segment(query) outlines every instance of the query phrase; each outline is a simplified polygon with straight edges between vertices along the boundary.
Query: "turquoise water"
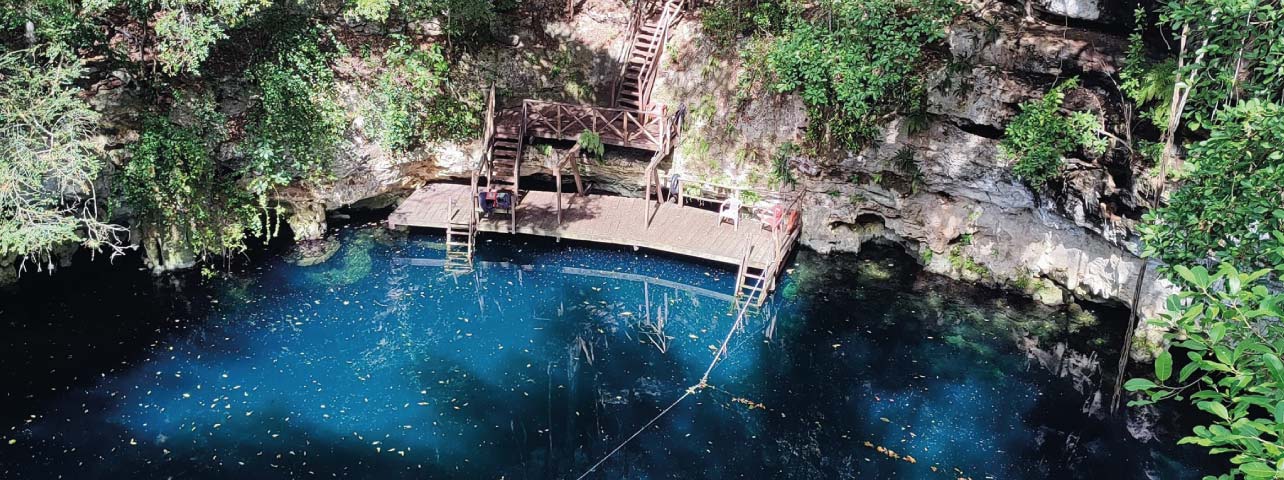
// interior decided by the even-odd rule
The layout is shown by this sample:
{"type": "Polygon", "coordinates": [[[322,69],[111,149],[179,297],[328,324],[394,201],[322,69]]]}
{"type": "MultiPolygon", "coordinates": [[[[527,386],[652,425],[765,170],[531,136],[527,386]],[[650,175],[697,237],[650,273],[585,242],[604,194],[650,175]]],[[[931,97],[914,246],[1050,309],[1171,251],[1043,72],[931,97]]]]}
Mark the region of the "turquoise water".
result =
{"type": "MultiPolygon", "coordinates": [[[[270,254],[235,275],[210,281],[191,276],[155,280],[130,268],[78,267],[51,277],[27,278],[18,291],[0,295],[0,319],[13,334],[4,340],[5,385],[0,474],[3,478],[577,478],[699,380],[733,323],[732,269],[642,253],[499,236],[484,236],[477,271],[456,277],[441,269],[441,238],[430,234],[394,235],[377,228],[349,228],[340,233],[344,248],[325,265],[298,268],[270,254]]],[[[1211,468],[1198,450],[1173,448],[1182,413],[1104,415],[1123,313],[1109,310],[1059,311],[921,273],[912,260],[892,249],[873,247],[860,256],[799,253],[779,293],[730,338],[727,357],[710,373],[710,387],[686,397],[587,478],[1197,478],[1211,468]]]]}

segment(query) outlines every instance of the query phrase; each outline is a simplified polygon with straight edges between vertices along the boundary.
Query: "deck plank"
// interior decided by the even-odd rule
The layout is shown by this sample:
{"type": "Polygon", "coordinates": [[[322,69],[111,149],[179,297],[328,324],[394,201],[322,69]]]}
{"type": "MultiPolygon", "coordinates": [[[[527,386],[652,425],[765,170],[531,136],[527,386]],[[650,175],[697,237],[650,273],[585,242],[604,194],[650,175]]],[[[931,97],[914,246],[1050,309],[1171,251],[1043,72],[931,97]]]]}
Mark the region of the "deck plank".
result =
{"type": "MultiPolygon", "coordinates": [[[[563,224],[557,225],[555,192],[531,191],[527,193],[518,209],[517,233],[637,247],[701,258],[724,264],[739,265],[748,245],[755,246],[750,265],[765,265],[771,258],[774,245],[771,235],[757,220],[745,216],[738,229],[728,222],[718,223],[718,212],[664,203],[654,215],[649,228],[644,225],[643,214],[648,204],[644,199],[596,195],[581,196],[563,195],[563,224]]],[[[470,186],[438,183],[420,188],[404,201],[390,217],[391,222],[399,226],[445,229],[450,217],[449,200],[455,198],[457,207],[466,211],[471,205],[470,186]]],[[[509,221],[507,215],[494,215],[479,222],[478,231],[508,233],[509,221]]]]}

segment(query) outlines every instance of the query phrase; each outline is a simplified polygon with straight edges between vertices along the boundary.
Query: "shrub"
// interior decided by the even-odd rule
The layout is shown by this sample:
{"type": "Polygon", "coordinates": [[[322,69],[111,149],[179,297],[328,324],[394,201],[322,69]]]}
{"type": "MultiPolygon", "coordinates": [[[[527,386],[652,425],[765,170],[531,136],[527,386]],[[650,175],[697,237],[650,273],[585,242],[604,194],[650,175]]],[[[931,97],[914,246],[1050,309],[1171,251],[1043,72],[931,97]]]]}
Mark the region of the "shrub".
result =
{"type": "Polygon", "coordinates": [[[246,231],[263,233],[252,198],[237,186],[234,179],[220,174],[218,165],[209,147],[218,140],[206,128],[181,126],[164,117],[150,117],[145,120],[139,141],[130,147],[132,155],[125,167],[117,185],[126,203],[140,222],[155,231],[164,232],[155,237],[161,241],[176,241],[184,243],[190,251],[201,257],[211,254],[222,255],[243,251],[246,231]]]}
{"type": "Polygon", "coordinates": [[[925,59],[924,46],[943,39],[946,26],[962,7],[954,0],[872,0],[857,2],[830,0],[820,3],[811,14],[799,13],[792,15],[787,28],[773,43],[767,62],[776,77],[774,85],[776,92],[798,92],[809,111],[810,132],[814,140],[827,136],[850,148],[858,147],[873,136],[886,116],[902,109],[914,99],[912,94],[923,81],[920,68],[925,59]]]}
{"type": "Polygon", "coordinates": [[[1183,264],[1190,265],[1225,262],[1246,271],[1284,262],[1284,218],[1284,107],[1273,103],[1250,100],[1221,111],[1208,139],[1198,143],[1190,148],[1183,186],[1172,194],[1167,204],[1148,214],[1141,228],[1146,253],[1172,265],[1183,264]]]}
{"type": "Polygon", "coordinates": [[[474,135],[480,124],[479,98],[475,96],[464,99],[455,98],[448,87],[449,65],[439,46],[433,45],[424,50],[403,42],[388,51],[385,57],[385,69],[379,78],[374,97],[374,110],[371,116],[374,135],[386,146],[395,151],[402,151],[442,140],[464,140],[474,135]]]}
{"type": "Polygon", "coordinates": [[[590,130],[583,130],[578,137],[578,142],[582,150],[593,157],[600,158],[604,155],[604,146],[598,133],[590,130]]]}
{"type": "MultiPolygon", "coordinates": [[[[1129,402],[1129,406],[1141,406],[1163,401],[1185,401],[1212,415],[1177,443],[1200,445],[1214,454],[1230,454],[1233,471],[1219,478],[1271,479],[1284,477],[1284,468],[1280,461],[1284,454],[1280,441],[1284,426],[1284,348],[1284,295],[1270,290],[1262,279],[1270,270],[1241,273],[1229,264],[1222,264],[1214,275],[1201,266],[1190,268],[1175,265],[1174,269],[1186,289],[1168,300],[1168,312],[1150,323],[1170,331],[1165,336],[1172,346],[1155,360],[1153,378],[1134,378],[1125,383],[1126,390],[1141,393],[1140,398],[1129,402]],[[1174,377],[1174,352],[1185,354],[1174,377]]],[[[1277,273],[1284,273],[1284,263],[1273,266],[1277,273]]]]}
{"type": "Polygon", "coordinates": [[[1064,162],[1063,157],[1073,151],[1080,148],[1095,154],[1103,153],[1107,144],[1098,134],[1099,122],[1094,115],[1084,112],[1062,113],[1061,108],[1066,91],[1078,85],[1076,79],[1070,79],[1054,87],[1040,99],[1025,102],[1021,106],[1021,112],[1007,126],[1000,148],[1002,155],[1010,160],[1015,160],[1013,172],[1036,189],[1059,175],[1064,162]]]}
{"type": "Polygon", "coordinates": [[[274,51],[268,60],[255,65],[248,74],[259,89],[258,100],[251,114],[246,160],[241,173],[247,179],[250,192],[259,197],[265,206],[268,191],[299,179],[312,180],[324,178],[341,142],[344,125],[344,113],[337,100],[333,73],[328,64],[332,55],[323,49],[321,31],[313,27],[305,27],[274,42],[274,51]]]}

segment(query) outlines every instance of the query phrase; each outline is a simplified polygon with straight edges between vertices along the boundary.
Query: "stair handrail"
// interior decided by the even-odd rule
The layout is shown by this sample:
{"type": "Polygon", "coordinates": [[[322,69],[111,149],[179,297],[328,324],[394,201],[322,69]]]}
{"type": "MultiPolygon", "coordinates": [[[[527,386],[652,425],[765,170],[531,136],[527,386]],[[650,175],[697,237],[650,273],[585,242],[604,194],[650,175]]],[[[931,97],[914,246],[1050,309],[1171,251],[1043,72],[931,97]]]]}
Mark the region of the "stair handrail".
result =
{"type": "Polygon", "coordinates": [[[676,20],[682,10],[685,0],[680,0],[675,3],[666,2],[662,12],[657,34],[652,39],[649,50],[653,51],[653,55],[644,68],[639,83],[639,106],[644,107],[649,104],[652,90],[658,70],[659,61],[663,53],[670,27],[676,20]],[[676,6],[671,10],[667,7],[671,4],[676,6]]]}
{"type": "MultiPolygon", "coordinates": [[[[491,162],[494,143],[495,125],[494,117],[495,109],[495,88],[493,84],[489,88],[487,98],[487,106],[482,141],[482,152],[472,170],[470,182],[471,191],[472,219],[471,223],[475,224],[479,221],[477,212],[480,208],[478,196],[480,181],[479,177],[483,169],[488,169],[491,162]]],[[[487,175],[487,183],[490,184],[490,174],[488,170],[487,175]]]]}
{"type": "Polygon", "coordinates": [[[643,22],[641,18],[644,4],[648,3],[648,0],[636,0],[634,7],[631,13],[629,24],[627,28],[628,33],[623,44],[620,53],[616,56],[617,60],[620,64],[620,72],[612,86],[611,98],[611,102],[612,107],[617,107],[619,92],[623,82],[624,76],[627,71],[629,54],[631,53],[637,34],[640,29],[643,22]]]}

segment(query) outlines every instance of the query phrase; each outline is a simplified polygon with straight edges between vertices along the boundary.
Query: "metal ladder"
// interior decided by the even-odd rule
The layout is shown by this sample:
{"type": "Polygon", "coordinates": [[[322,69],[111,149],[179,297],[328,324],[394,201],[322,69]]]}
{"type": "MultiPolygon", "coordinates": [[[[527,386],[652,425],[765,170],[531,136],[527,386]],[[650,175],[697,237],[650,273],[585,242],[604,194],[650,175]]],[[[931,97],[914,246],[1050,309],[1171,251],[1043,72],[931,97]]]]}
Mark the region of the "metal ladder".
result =
{"type": "Polygon", "coordinates": [[[444,267],[446,271],[454,273],[466,273],[473,271],[473,259],[476,231],[476,224],[472,213],[463,214],[460,209],[455,208],[453,198],[450,206],[451,216],[447,223],[446,234],[446,259],[444,267]],[[464,221],[460,221],[460,215],[464,215],[464,221]]]}

